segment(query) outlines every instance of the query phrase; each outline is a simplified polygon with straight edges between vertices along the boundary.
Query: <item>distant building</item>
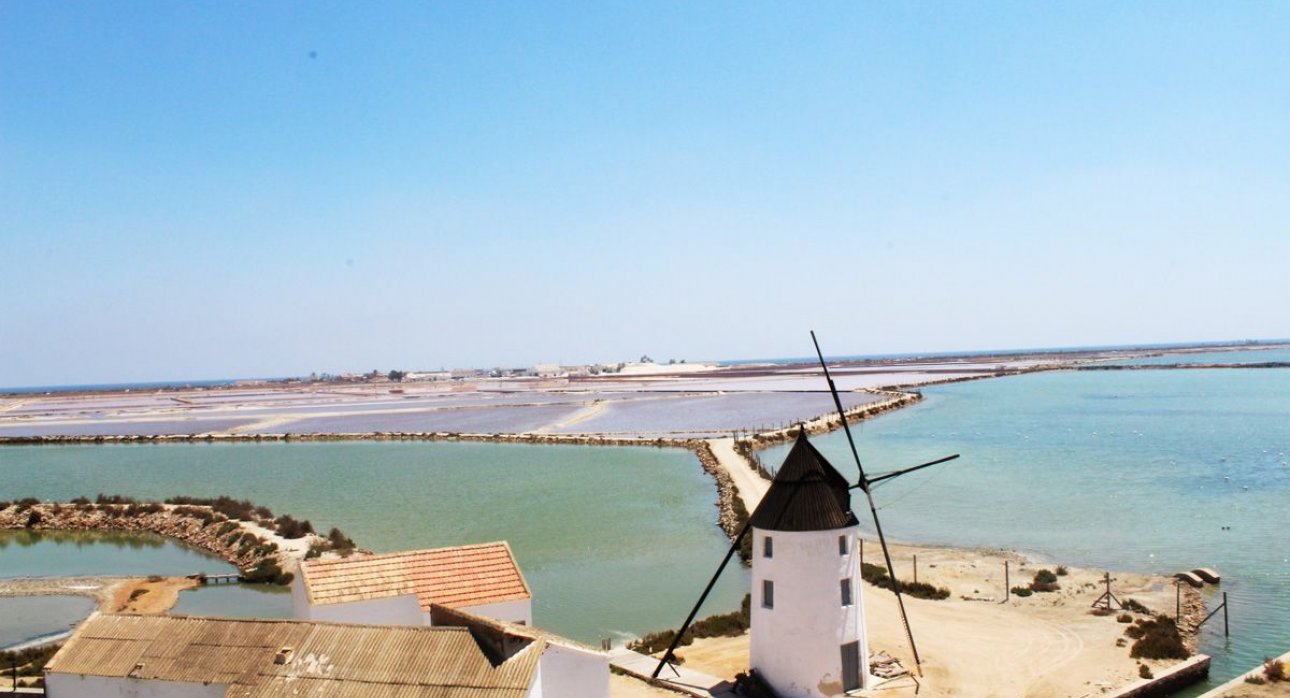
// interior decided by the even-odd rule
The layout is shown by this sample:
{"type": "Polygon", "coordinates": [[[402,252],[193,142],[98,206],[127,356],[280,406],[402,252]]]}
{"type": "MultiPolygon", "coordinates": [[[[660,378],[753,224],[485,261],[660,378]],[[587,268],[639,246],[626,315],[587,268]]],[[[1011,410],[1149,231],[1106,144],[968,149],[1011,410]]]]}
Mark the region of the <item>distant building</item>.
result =
{"type": "Polygon", "coordinates": [[[94,614],[81,625],[45,668],[46,695],[55,698],[282,698],[293,696],[392,698],[608,698],[608,661],[605,655],[559,637],[437,606],[435,627],[400,627],[277,620],[94,614]],[[569,661],[574,651],[602,658],[599,666],[569,661]]]}
{"type": "Polygon", "coordinates": [[[304,561],[292,583],[293,615],[295,619],[407,625],[432,625],[430,609],[435,604],[518,624],[532,624],[531,593],[506,541],[482,544],[377,555],[357,555],[341,559],[304,561]]]}
{"type": "Polygon", "coordinates": [[[800,434],[751,519],[753,546],[750,646],[750,665],[781,698],[830,698],[871,686],[857,539],[858,522],[850,507],[849,482],[800,434]]]}
{"type": "Polygon", "coordinates": [[[566,375],[566,373],[560,365],[547,363],[548,364],[536,364],[532,369],[532,375],[539,377],[554,377],[566,375]]]}

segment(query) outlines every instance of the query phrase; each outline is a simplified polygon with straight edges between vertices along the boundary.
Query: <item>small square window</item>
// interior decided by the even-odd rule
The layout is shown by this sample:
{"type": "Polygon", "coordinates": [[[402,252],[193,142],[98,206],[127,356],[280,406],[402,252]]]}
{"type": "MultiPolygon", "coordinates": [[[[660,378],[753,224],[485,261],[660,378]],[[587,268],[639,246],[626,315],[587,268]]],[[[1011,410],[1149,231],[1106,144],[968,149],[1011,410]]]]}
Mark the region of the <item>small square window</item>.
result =
{"type": "Polygon", "coordinates": [[[846,555],[848,552],[848,545],[847,540],[845,535],[838,536],[838,547],[840,555],[846,555]]]}
{"type": "Polygon", "coordinates": [[[853,605],[852,596],[852,588],[851,579],[849,578],[841,580],[841,605],[845,607],[853,605]]]}
{"type": "Polygon", "coordinates": [[[763,558],[773,558],[773,540],[771,536],[765,536],[763,544],[763,558]]]}
{"type": "Polygon", "coordinates": [[[774,605],[774,583],[770,580],[763,580],[762,595],[762,607],[768,609],[773,609],[774,605]]]}

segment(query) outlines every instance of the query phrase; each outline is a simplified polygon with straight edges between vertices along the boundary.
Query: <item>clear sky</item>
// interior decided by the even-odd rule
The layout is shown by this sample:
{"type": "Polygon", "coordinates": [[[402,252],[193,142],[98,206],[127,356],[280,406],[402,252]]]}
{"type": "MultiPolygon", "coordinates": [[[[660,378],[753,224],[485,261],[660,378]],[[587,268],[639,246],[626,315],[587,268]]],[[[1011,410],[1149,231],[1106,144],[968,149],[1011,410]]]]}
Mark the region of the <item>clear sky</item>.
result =
{"type": "Polygon", "coordinates": [[[0,386],[284,375],[329,371],[625,360],[641,355],[696,359],[805,355],[813,327],[833,355],[1290,336],[1290,5],[1283,3],[674,2],[496,3],[0,2],[0,386]]]}

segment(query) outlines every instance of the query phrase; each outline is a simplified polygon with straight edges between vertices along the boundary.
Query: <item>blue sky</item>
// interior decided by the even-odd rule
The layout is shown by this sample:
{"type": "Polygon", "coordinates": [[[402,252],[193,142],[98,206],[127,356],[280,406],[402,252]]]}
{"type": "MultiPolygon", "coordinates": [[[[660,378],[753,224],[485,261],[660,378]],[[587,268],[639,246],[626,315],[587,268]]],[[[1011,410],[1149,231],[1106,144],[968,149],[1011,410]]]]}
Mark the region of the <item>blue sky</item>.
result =
{"type": "Polygon", "coordinates": [[[295,374],[324,371],[622,360],[640,355],[700,359],[806,354],[814,327],[832,354],[1287,337],[1290,253],[1290,6],[1277,3],[279,3],[5,3],[0,13],[0,386],[295,374]]]}

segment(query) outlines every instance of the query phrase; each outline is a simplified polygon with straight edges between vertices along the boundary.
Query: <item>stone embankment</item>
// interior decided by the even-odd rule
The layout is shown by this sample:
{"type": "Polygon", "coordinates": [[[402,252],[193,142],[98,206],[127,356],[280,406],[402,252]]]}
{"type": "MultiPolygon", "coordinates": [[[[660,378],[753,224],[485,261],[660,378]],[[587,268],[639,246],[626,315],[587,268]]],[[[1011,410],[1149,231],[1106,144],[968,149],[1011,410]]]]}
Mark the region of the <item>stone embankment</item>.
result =
{"type": "MultiPolygon", "coordinates": [[[[814,435],[830,432],[842,427],[842,419],[836,415],[826,417],[790,427],[756,434],[735,441],[734,449],[750,468],[766,479],[770,479],[770,475],[760,464],[754,454],[758,450],[790,441],[796,438],[800,429],[805,428],[807,435],[814,435]]],[[[916,403],[922,399],[921,393],[881,389],[873,389],[868,392],[888,396],[884,400],[854,407],[845,412],[846,422],[851,424],[916,403]]]]}
{"type": "MultiPolygon", "coordinates": [[[[278,541],[270,540],[264,529],[245,521],[230,519],[207,506],[182,506],[148,503],[110,504],[85,502],[73,503],[39,503],[22,502],[8,504],[0,510],[0,529],[17,529],[61,531],[117,531],[158,534],[219,556],[244,571],[252,569],[264,561],[272,561],[284,568],[295,565],[278,541]]],[[[324,540],[311,534],[311,542],[324,540]]]]}
{"type": "Polygon", "coordinates": [[[718,524],[731,540],[735,538],[747,519],[748,513],[739,497],[739,493],[730,474],[717,458],[708,442],[698,441],[690,444],[702,467],[715,480],[718,491],[718,524]]]}

